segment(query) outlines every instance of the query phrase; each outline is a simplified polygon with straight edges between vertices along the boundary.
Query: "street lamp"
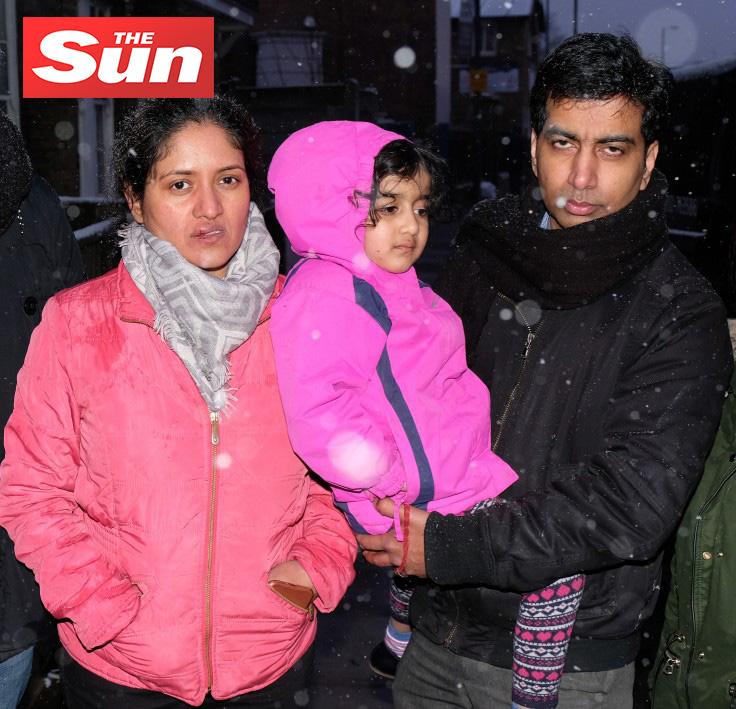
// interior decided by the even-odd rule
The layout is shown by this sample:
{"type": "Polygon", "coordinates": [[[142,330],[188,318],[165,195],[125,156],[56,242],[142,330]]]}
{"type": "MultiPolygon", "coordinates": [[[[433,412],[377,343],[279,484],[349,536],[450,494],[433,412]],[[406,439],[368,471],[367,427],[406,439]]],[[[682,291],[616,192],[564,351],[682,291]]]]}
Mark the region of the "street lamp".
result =
{"type": "Polygon", "coordinates": [[[666,34],[667,30],[678,30],[680,26],[676,25],[668,25],[670,26],[662,25],[660,33],[660,55],[662,64],[666,64],[666,57],[665,53],[666,47],[666,34]]]}

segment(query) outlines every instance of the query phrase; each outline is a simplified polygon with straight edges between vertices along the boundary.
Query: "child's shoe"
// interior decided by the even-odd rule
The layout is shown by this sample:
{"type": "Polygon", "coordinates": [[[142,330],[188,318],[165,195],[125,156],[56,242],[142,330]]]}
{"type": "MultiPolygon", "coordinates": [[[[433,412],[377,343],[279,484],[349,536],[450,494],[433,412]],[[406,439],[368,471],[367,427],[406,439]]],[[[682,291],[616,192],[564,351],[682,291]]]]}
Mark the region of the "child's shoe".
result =
{"type": "Polygon", "coordinates": [[[399,659],[391,652],[382,640],[372,649],[369,659],[370,668],[373,673],[381,677],[388,679],[394,679],[396,674],[399,659]]]}

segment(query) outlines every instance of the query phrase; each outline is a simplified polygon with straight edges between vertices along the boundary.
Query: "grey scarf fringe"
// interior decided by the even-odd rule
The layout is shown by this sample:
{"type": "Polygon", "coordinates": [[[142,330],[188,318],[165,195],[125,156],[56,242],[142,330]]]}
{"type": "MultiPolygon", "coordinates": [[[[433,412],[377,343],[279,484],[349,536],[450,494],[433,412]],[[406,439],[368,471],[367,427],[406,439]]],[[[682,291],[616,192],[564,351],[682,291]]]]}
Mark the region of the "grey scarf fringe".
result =
{"type": "Polygon", "coordinates": [[[211,412],[223,411],[234,396],[228,385],[230,376],[227,355],[248,339],[255,329],[272,293],[278,275],[279,253],[266,227],[262,214],[255,204],[251,203],[247,228],[241,245],[231,261],[224,279],[213,276],[187,261],[172,244],[151,234],[140,223],[132,222],[119,231],[123,261],[132,278],[153,308],[156,315],[154,327],[187,368],[211,412]]]}

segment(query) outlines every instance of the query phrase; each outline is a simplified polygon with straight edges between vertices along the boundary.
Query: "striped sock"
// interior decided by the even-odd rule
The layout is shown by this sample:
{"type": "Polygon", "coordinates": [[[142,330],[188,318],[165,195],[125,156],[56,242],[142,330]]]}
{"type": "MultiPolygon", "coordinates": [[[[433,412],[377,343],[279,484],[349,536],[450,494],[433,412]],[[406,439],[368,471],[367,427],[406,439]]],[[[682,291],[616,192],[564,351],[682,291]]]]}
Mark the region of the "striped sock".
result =
{"type": "Polygon", "coordinates": [[[384,639],[384,643],[392,654],[398,658],[402,658],[411,636],[411,631],[406,632],[399,630],[390,621],[387,625],[384,639]]]}

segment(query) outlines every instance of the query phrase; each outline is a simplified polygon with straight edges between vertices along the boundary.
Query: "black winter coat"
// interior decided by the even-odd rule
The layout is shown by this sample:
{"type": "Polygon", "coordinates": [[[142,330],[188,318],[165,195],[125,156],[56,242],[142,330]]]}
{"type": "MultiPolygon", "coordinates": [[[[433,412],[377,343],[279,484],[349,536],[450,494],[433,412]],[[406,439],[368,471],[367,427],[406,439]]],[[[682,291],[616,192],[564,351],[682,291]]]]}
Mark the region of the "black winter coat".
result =
{"type": "MultiPolygon", "coordinates": [[[[80,253],[69,223],[56,195],[47,182],[34,175],[29,193],[20,205],[22,219],[16,218],[0,237],[0,353],[0,423],[4,427],[12,411],[17,373],[23,362],[32,331],[40,321],[41,311],[47,299],[59,290],[76,284],[84,279],[80,253]]],[[[15,559],[12,543],[4,529],[0,529],[0,661],[30,646],[53,629],[52,619],[42,607],[33,574],[15,559]]],[[[4,457],[4,445],[0,451],[0,458],[4,457]]]]}
{"type": "MultiPolygon", "coordinates": [[[[640,624],[651,614],[659,589],[662,546],[674,529],[697,482],[716,429],[732,364],[724,307],[709,285],[671,244],[618,287],[583,306],[540,310],[524,302],[520,307],[494,289],[492,274],[483,271],[474,255],[473,243],[460,241],[438,290],[464,319],[471,368],[490,386],[494,436],[496,451],[521,475],[496,503],[480,512],[444,518],[431,514],[424,534],[428,575],[436,584],[417,589],[411,603],[411,623],[429,638],[456,653],[502,667],[511,667],[512,633],[522,592],[534,591],[563,576],[585,572],[587,580],[568,655],[567,671],[598,671],[622,666],[636,658],[640,624]]],[[[483,219],[483,209],[475,211],[475,220],[483,219]]]]}

